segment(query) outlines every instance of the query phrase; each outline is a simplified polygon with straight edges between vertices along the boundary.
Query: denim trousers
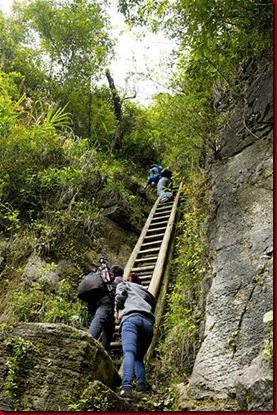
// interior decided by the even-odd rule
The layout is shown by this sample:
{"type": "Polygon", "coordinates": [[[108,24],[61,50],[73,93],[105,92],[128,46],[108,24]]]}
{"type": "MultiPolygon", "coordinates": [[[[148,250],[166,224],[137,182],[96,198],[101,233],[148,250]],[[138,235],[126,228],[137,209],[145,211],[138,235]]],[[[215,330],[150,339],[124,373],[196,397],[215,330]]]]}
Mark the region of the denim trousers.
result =
{"type": "Polygon", "coordinates": [[[145,382],[145,369],[143,359],[151,343],[153,336],[153,323],[146,318],[138,314],[131,315],[123,321],[121,331],[123,354],[123,367],[122,386],[132,386],[133,378],[135,373],[137,383],[145,382]]]}
{"type": "Polygon", "coordinates": [[[91,306],[90,310],[91,314],[95,314],[94,315],[93,319],[89,328],[89,332],[94,339],[99,339],[101,335],[101,342],[106,351],[109,351],[111,342],[113,335],[115,327],[114,314],[114,304],[112,300],[111,300],[109,296],[104,296],[97,304],[97,308],[96,306],[94,311],[91,306]]]}

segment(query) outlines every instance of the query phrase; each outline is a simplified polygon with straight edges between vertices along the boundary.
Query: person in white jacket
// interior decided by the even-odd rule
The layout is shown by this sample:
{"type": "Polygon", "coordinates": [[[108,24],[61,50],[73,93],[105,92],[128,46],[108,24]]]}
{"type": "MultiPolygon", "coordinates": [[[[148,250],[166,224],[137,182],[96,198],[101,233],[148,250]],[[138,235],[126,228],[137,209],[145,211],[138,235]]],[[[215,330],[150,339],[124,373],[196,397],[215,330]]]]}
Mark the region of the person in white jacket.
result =
{"type": "Polygon", "coordinates": [[[143,360],[146,353],[151,343],[153,336],[153,328],[155,320],[154,312],[156,303],[154,296],[141,285],[141,281],[136,273],[131,273],[126,282],[119,283],[116,289],[115,304],[115,309],[118,313],[118,317],[120,325],[123,351],[123,367],[122,384],[120,393],[120,397],[127,399],[132,399],[132,392],[134,373],[136,377],[136,391],[141,392],[146,392],[145,368],[143,360]]]}

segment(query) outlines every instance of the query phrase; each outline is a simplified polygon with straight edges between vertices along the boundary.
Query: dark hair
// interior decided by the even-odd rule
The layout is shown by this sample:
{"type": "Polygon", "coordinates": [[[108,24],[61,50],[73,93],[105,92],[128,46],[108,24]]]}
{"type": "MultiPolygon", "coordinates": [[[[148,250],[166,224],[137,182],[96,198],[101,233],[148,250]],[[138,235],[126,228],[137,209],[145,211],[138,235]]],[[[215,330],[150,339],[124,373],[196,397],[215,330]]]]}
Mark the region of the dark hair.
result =
{"type": "Polygon", "coordinates": [[[171,178],[172,174],[172,171],[168,169],[163,169],[160,174],[161,174],[162,178],[163,177],[171,178]]]}
{"type": "Polygon", "coordinates": [[[135,283],[141,285],[141,281],[137,273],[136,272],[132,272],[132,274],[131,272],[127,278],[127,281],[135,283]]]}
{"type": "Polygon", "coordinates": [[[122,267],[118,266],[112,266],[111,270],[110,271],[116,276],[123,276],[124,270],[122,267]]]}

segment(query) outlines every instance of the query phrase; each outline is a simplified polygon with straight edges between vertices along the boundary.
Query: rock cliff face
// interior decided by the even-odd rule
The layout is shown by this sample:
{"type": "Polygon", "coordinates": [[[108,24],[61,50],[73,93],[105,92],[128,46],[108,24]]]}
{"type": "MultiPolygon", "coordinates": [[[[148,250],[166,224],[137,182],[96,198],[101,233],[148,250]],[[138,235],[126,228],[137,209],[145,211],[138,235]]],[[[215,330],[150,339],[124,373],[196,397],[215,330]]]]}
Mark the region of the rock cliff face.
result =
{"type": "Polygon", "coordinates": [[[49,411],[70,409],[70,405],[76,404],[86,394],[86,390],[96,381],[100,382],[112,389],[120,385],[120,378],[111,359],[98,342],[85,332],[63,324],[21,323],[15,327],[5,330],[1,333],[0,344],[0,409],[10,411],[14,410],[49,411]]]}
{"type": "Polygon", "coordinates": [[[266,312],[273,309],[273,216],[273,142],[272,67],[270,60],[249,66],[242,81],[244,86],[239,102],[232,108],[226,108],[226,103],[222,103],[222,111],[227,111],[232,114],[218,141],[219,151],[217,155],[210,163],[208,177],[210,188],[210,198],[211,214],[208,220],[209,250],[211,273],[207,278],[210,286],[206,302],[205,328],[201,347],[196,359],[190,382],[190,395],[197,399],[205,397],[220,399],[236,397],[243,410],[272,410],[272,372],[261,357],[259,365],[255,363],[258,355],[262,353],[266,329],[262,319],[266,312]],[[250,391],[254,387],[257,396],[251,398],[250,391]],[[267,389],[267,396],[264,400],[263,389],[267,389]],[[254,366],[255,379],[250,373],[254,366]],[[253,380],[248,382],[251,375],[253,380]]]}

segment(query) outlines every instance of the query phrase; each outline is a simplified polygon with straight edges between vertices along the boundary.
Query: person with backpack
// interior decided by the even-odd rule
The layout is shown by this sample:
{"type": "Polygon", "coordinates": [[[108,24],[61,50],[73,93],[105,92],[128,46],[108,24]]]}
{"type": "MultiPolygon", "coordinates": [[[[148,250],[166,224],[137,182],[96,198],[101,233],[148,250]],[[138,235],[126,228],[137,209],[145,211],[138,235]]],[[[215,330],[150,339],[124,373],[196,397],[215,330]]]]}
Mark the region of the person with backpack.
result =
{"type": "Polygon", "coordinates": [[[152,164],[148,173],[149,173],[149,176],[156,175],[156,174],[160,174],[162,170],[162,166],[157,164],[152,164]]]}
{"type": "MultiPolygon", "coordinates": [[[[109,353],[110,351],[110,345],[115,329],[114,305],[116,286],[123,281],[123,274],[124,270],[119,266],[114,266],[109,270],[106,266],[106,269],[102,269],[97,273],[92,273],[87,276],[88,280],[86,288],[92,288],[77,296],[87,302],[89,314],[92,316],[92,321],[88,330],[92,337],[98,340],[101,339],[101,342],[105,350],[109,353]],[[106,273],[109,280],[103,283],[103,272],[106,273]]],[[[86,283],[85,278],[83,285],[85,286],[86,283]]]]}
{"type": "Polygon", "coordinates": [[[147,392],[145,372],[145,368],[143,360],[146,353],[151,343],[153,336],[153,328],[155,320],[154,312],[156,304],[156,299],[146,288],[141,285],[140,279],[136,273],[132,273],[128,276],[127,281],[122,282],[116,287],[115,304],[115,310],[118,315],[120,325],[123,354],[123,365],[122,384],[120,392],[120,397],[126,399],[132,399],[132,388],[134,373],[136,378],[136,392],[147,392]]]}
{"type": "Polygon", "coordinates": [[[160,176],[161,176],[157,184],[157,193],[160,199],[161,203],[164,203],[171,200],[173,196],[172,187],[172,171],[166,168],[162,170],[160,176]]]}
{"type": "Polygon", "coordinates": [[[149,175],[146,182],[144,186],[144,190],[145,189],[150,185],[151,187],[155,187],[157,184],[161,176],[160,175],[160,174],[162,170],[162,166],[161,166],[157,164],[152,164],[150,170],[148,171],[149,175]]]}

